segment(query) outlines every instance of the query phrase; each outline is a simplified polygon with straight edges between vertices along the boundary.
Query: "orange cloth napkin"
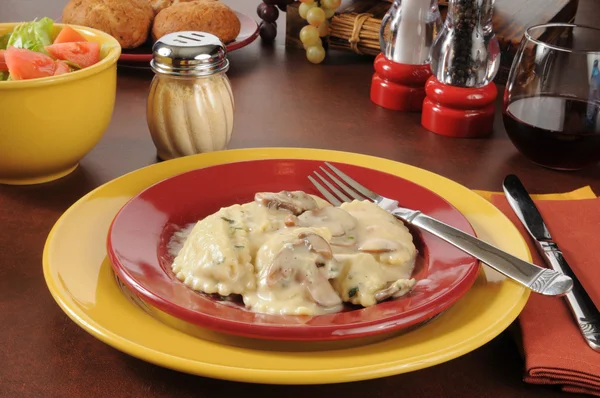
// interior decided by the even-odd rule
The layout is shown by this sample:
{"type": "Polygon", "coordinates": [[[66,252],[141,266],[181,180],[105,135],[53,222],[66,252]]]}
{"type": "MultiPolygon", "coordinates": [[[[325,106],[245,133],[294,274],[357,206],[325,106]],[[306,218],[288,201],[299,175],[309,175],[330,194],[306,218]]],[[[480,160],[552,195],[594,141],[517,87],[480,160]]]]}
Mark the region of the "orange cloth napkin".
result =
{"type": "MultiPolygon", "coordinates": [[[[584,340],[576,324],[564,299],[544,296],[532,293],[519,319],[522,336],[525,361],[525,381],[534,384],[559,384],[564,391],[584,393],[600,396],[600,353],[591,349],[584,340]]],[[[600,263],[597,252],[600,247],[600,198],[596,198],[591,189],[587,187],[567,194],[539,195],[533,197],[554,239],[562,250],[567,261],[598,308],[600,308],[600,263]]],[[[508,216],[523,235],[528,243],[534,262],[541,266],[546,266],[533,244],[532,240],[512,210],[503,194],[479,192],[508,216]]]]}

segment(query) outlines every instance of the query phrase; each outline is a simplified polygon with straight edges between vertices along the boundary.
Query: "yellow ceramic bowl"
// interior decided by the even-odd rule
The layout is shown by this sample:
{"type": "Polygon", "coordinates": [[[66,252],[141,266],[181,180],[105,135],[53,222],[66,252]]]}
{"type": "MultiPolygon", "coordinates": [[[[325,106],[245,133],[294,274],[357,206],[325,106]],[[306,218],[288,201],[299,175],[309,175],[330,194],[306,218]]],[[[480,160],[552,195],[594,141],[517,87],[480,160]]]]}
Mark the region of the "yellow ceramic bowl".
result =
{"type": "MultiPolygon", "coordinates": [[[[68,174],[76,168],[79,162],[100,140],[110,121],[114,106],[116,91],[116,63],[121,51],[121,47],[115,38],[101,31],[85,27],[74,26],[87,40],[102,43],[101,61],[87,68],[59,76],[19,81],[0,81],[0,183],[9,184],[30,184],[46,182],[57,179],[68,174]]],[[[0,35],[11,32],[17,23],[1,23],[0,28],[0,35]]],[[[56,23],[55,36],[64,25],[56,23]]]]}

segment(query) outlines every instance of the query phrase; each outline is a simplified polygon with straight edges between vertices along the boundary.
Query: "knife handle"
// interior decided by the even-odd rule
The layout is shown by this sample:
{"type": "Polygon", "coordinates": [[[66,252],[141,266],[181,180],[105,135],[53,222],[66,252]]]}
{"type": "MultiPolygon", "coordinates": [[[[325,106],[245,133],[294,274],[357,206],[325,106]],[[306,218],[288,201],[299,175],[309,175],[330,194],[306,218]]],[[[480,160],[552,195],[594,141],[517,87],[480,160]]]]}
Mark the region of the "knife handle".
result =
{"type": "Polygon", "coordinates": [[[418,227],[433,234],[467,253],[508,277],[538,293],[545,295],[560,296],[566,294],[572,287],[571,278],[557,271],[543,268],[520,259],[460,230],[419,212],[414,212],[412,216],[405,220],[418,227]]]}
{"type": "Polygon", "coordinates": [[[600,313],[587,293],[566,261],[559,247],[553,242],[542,241],[538,243],[545,260],[552,269],[569,276],[573,281],[573,287],[571,292],[567,293],[565,298],[575,318],[583,336],[590,347],[596,351],[600,351],[600,313]]]}

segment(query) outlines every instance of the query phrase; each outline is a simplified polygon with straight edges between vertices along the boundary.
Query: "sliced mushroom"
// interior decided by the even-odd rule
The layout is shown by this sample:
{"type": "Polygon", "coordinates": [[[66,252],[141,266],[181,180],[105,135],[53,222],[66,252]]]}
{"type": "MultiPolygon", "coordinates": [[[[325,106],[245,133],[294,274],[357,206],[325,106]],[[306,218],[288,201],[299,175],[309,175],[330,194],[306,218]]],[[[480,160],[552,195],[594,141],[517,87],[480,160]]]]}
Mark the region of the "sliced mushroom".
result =
{"type": "Polygon", "coordinates": [[[309,256],[310,251],[316,254],[315,265],[323,264],[327,261],[332,259],[333,255],[331,248],[325,239],[318,235],[313,233],[301,233],[297,238],[279,251],[269,266],[267,273],[267,285],[271,286],[277,283],[282,279],[288,279],[298,268],[298,263],[304,257],[309,256]],[[298,252],[298,249],[307,251],[303,254],[298,252]]]}
{"type": "Polygon", "coordinates": [[[332,237],[332,239],[330,243],[331,246],[343,247],[348,248],[354,247],[356,244],[356,239],[351,235],[343,235],[345,236],[337,237],[332,237]]]}
{"type": "Polygon", "coordinates": [[[306,211],[314,209],[318,207],[317,203],[313,197],[301,191],[296,191],[290,192],[285,190],[277,193],[269,192],[263,192],[255,194],[255,201],[260,204],[269,208],[284,209],[289,211],[296,215],[300,215],[306,211]]]}
{"type": "Polygon", "coordinates": [[[383,301],[391,297],[399,297],[404,295],[411,290],[415,283],[414,279],[408,280],[401,279],[389,284],[388,287],[385,288],[376,292],[374,296],[377,302],[383,301]]]}
{"type": "Polygon", "coordinates": [[[322,207],[304,213],[298,217],[302,226],[313,227],[325,227],[329,229],[334,237],[342,236],[356,227],[357,221],[353,216],[346,211],[335,207],[322,207]]]}
{"type": "Polygon", "coordinates": [[[314,233],[302,233],[297,236],[301,239],[303,239],[309,250],[313,251],[327,260],[330,260],[333,256],[331,248],[328,242],[323,238],[321,236],[314,233]]]}
{"type": "Polygon", "coordinates": [[[399,288],[395,283],[391,283],[388,287],[383,289],[376,292],[374,296],[377,302],[383,301],[393,296],[399,289],[399,288]]]}
{"type": "Polygon", "coordinates": [[[310,278],[306,278],[303,282],[306,287],[309,294],[316,303],[324,307],[331,307],[342,304],[342,300],[335,291],[325,276],[318,271],[313,273],[312,273],[310,278]]]}
{"type": "Polygon", "coordinates": [[[389,252],[394,251],[399,249],[399,243],[388,239],[380,238],[371,238],[364,241],[358,248],[359,251],[373,254],[377,254],[389,252]]]}
{"type": "Polygon", "coordinates": [[[299,233],[298,238],[280,250],[274,258],[267,271],[266,281],[268,286],[272,286],[286,279],[293,279],[305,286],[310,297],[318,304],[325,307],[329,307],[341,304],[342,301],[333,288],[324,273],[320,271],[319,267],[333,259],[333,254],[327,241],[319,235],[310,233],[299,233]]]}
{"type": "Polygon", "coordinates": [[[285,247],[276,255],[271,263],[267,272],[266,281],[268,286],[272,286],[284,279],[288,279],[294,271],[295,260],[293,248],[285,247]]]}

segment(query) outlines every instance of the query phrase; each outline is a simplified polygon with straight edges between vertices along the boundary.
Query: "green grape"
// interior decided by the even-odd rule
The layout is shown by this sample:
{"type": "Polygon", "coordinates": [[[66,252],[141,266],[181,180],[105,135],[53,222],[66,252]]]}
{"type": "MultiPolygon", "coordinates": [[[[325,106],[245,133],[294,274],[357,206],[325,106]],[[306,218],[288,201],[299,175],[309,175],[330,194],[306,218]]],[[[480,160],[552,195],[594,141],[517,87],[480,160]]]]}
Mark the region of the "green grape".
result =
{"type": "Polygon", "coordinates": [[[309,61],[314,64],[318,64],[322,62],[324,60],[326,53],[324,48],[320,45],[317,45],[313,46],[309,46],[306,50],[306,56],[309,61]]]}
{"type": "Polygon", "coordinates": [[[321,6],[325,9],[329,9],[334,10],[341,6],[341,0],[321,0],[321,6]]]}
{"type": "Polygon", "coordinates": [[[322,10],[324,10],[326,19],[328,19],[332,18],[335,14],[335,9],[326,8],[322,10]]]}
{"type": "Polygon", "coordinates": [[[318,33],[320,37],[323,37],[328,36],[329,32],[330,23],[328,21],[324,21],[318,28],[318,33]]]}
{"type": "Polygon", "coordinates": [[[317,4],[316,2],[310,3],[302,2],[299,7],[299,14],[303,19],[307,19],[307,15],[308,11],[317,6],[317,4]]]}
{"type": "Polygon", "coordinates": [[[306,47],[310,46],[320,44],[320,28],[321,27],[317,28],[311,25],[307,25],[302,28],[299,35],[301,41],[306,47]]]}
{"type": "Polygon", "coordinates": [[[313,7],[307,12],[306,19],[310,25],[317,27],[321,24],[326,20],[326,16],[325,11],[321,8],[317,7],[313,7]]]}

